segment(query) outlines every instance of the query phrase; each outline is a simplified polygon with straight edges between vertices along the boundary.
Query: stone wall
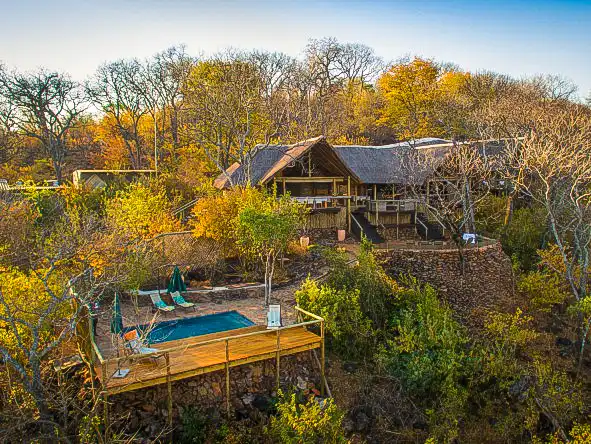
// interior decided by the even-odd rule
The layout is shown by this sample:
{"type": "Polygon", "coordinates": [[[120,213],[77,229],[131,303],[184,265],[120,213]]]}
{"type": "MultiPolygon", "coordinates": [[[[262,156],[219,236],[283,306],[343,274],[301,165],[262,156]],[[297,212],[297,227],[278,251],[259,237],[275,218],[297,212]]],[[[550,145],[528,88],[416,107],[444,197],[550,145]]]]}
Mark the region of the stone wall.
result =
{"type": "Polygon", "coordinates": [[[395,227],[389,227],[385,228],[379,227],[377,230],[381,237],[387,241],[402,240],[419,240],[421,239],[416,230],[416,227],[412,226],[402,226],[397,228],[395,227]]]}
{"type": "MultiPolygon", "coordinates": [[[[109,396],[111,421],[116,430],[139,431],[142,436],[151,437],[164,429],[168,415],[168,393],[166,383],[155,386],[109,396]]],[[[262,404],[269,403],[269,396],[274,395],[276,388],[275,358],[250,364],[230,368],[230,399],[232,412],[237,416],[249,416],[249,410],[266,407],[262,404]]],[[[213,416],[225,415],[226,409],[225,369],[177,381],[172,382],[173,416],[173,425],[178,426],[184,410],[190,407],[195,407],[213,416]]],[[[320,381],[320,370],[312,355],[313,351],[308,351],[280,358],[280,385],[285,391],[296,387],[302,390],[316,390],[320,381]]]]}
{"type": "Polygon", "coordinates": [[[422,282],[431,284],[467,324],[479,324],[485,311],[489,309],[501,309],[511,307],[514,293],[514,281],[510,258],[503,253],[499,242],[481,247],[471,247],[464,249],[464,263],[463,268],[456,248],[442,250],[432,249],[400,249],[377,252],[378,256],[388,274],[396,278],[401,274],[410,274],[422,282]]]}

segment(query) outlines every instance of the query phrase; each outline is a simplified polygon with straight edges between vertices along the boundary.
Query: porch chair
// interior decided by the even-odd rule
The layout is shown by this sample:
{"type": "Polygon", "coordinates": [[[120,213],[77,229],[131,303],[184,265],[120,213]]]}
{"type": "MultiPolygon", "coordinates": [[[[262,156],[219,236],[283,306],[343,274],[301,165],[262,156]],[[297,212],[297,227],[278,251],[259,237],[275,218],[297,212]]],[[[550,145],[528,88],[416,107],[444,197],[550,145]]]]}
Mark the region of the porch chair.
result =
{"type": "MultiPolygon", "coordinates": [[[[133,354],[149,354],[154,353],[160,351],[155,348],[145,347],[136,329],[133,329],[124,334],[123,337],[126,348],[133,354]]],[[[147,357],[155,361],[163,355],[156,355],[147,357]]]]}
{"type": "Polygon", "coordinates": [[[269,305],[269,309],[267,315],[267,319],[268,323],[267,328],[268,329],[278,328],[282,326],[281,323],[281,305],[269,305]]]}
{"type": "Polygon", "coordinates": [[[171,293],[170,294],[174,303],[178,306],[185,308],[193,308],[194,311],[195,309],[195,304],[191,302],[187,302],[184,298],[180,293],[180,292],[176,291],[171,293]]]}

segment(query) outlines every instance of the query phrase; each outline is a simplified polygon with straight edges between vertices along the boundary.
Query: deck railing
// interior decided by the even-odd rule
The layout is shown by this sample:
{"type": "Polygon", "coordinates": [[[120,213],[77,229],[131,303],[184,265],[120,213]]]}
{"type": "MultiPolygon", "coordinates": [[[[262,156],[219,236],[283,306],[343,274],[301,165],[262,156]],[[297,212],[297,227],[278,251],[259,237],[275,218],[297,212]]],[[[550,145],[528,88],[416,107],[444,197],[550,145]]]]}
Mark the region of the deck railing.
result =
{"type": "MultiPolygon", "coordinates": [[[[324,322],[323,318],[300,308],[295,306],[298,322],[287,326],[236,335],[223,337],[159,350],[155,352],[143,354],[133,354],[120,357],[104,359],[91,333],[90,338],[93,354],[101,368],[101,380],[105,414],[105,421],[108,421],[108,370],[110,365],[119,368],[121,363],[134,361],[154,357],[164,357],[166,362],[166,382],[168,390],[168,422],[172,425],[172,392],[171,361],[170,354],[177,351],[183,351],[217,343],[225,343],[225,360],[223,364],[225,371],[226,387],[226,407],[228,415],[230,414],[230,382],[229,369],[232,362],[241,360],[245,358],[230,360],[230,350],[232,341],[244,338],[271,334],[275,332],[277,340],[275,355],[276,363],[276,384],[279,389],[280,362],[281,346],[280,341],[281,333],[292,329],[318,325],[320,329],[319,333],[321,353],[321,391],[324,395],[325,379],[324,322]],[[313,319],[309,321],[302,321],[305,316],[313,319]]],[[[269,354],[268,351],[248,357],[255,358],[269,354]]],[[[146,386],[151,385],[147,382],[146,386]]]]}

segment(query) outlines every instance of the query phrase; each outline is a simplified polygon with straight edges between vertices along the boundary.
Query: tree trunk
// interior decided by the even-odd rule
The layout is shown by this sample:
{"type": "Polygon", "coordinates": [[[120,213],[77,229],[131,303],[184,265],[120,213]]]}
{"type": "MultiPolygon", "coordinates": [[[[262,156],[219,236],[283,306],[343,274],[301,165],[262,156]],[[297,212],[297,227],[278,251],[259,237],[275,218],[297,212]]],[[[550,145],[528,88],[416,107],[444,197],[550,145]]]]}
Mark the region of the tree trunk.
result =
{"type": "Polygon", "coordinates": [[[504,226],[508,226],[510,223],[512,219],[513,213],[513,209],[514,195],[512,192],[509,196],[508,194],[506,205],[504,222],[504,226]]]}

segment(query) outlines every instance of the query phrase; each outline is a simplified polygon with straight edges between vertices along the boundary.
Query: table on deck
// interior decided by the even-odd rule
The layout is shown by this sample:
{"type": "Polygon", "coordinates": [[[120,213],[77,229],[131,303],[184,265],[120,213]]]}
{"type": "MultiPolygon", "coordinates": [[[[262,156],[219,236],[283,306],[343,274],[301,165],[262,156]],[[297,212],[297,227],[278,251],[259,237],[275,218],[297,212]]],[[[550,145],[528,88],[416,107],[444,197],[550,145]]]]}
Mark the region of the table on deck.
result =
{"type": "MultiPolygon", "coordinates": [[[[190,347],[193,344],[220,338],[229,338],[229,367],[233,367],[275,357],[277,350],[277,332],[260,325],[161,343],[153,346],[165,352],[169,349],[186,346],[187,347],[169,352],[170,372],[170,380],[174,381],[205,373],[224,369],[226,365],[226,348],[225,341],[190,347]],[[259,331],[264,333],[233,339],[231,337],[259,331]]],[[[155,359],[148,358],[120,362],[120,368],[130,368],[129,374],[123,378],[115,378],[111,377],[117,369],[117,363],[110,359],[105,363],[107,379],[106,384],[108,393],[113,394],[161,384],[167,382],[167,369],[165,357],[155,359]]],[[[309,331],[304,326],[280,330],[280,357],[320,347],[322,340],[320,336],[309,331]]],[[[102,365],[97,363],[96,370],[102,381],[102,365]]]]}

